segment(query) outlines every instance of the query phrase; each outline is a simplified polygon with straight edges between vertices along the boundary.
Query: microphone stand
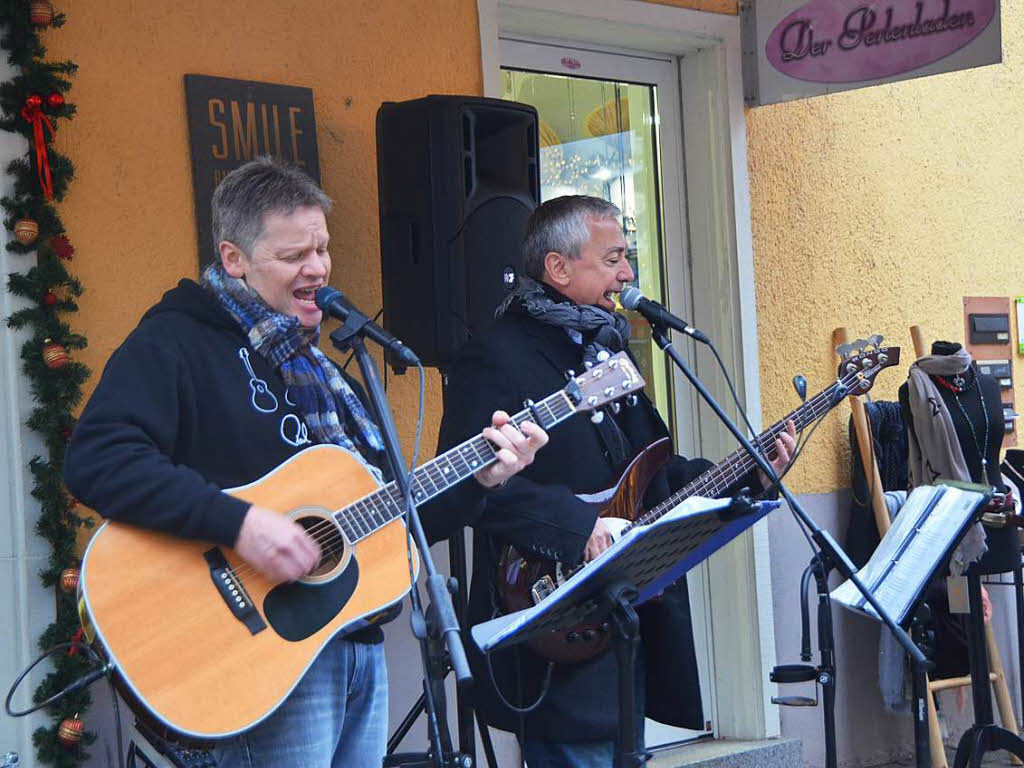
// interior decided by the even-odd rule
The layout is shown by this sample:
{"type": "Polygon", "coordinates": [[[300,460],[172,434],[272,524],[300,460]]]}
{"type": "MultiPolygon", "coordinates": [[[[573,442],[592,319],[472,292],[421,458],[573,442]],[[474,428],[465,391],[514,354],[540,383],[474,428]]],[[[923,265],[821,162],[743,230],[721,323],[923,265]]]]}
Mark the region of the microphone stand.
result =
{"type": "Polygon", "coordinates": [[[472,680],[447,582],[435,567],[409,487],[407,472],[395,425],[375,361],[366,349],[362,331],[370,319],[353,308],[343,324],[329,336],[333,344],[339,351],[352,350],[360,369],[371,407],[379,425],[392,473],[405,505],[405,521],[420,553],[420,560],[427,575],[426,584],[430,602],[424,617],[417,584],[412,583],[410,593],[411,612],[410,621],[413,633],[419,642],[424,673],[424,701],[432,756],[419,764],[434,765],[443,768],[465,768],[467,756],[453,753],[448,727],[444,691],[444,671],[449,660],[459,686],[468,686],[472,680]],[[449,659],[445,659],[445,645],[449,659]]]}
{"type": "MultiPolygon", "coordinates": [[[[912,659],[913,700],[912,709],[914,724],[916,760],[918,768],[931,768],[931,758],[928,750],[926,670],[930,664],[922,652],[909,636],[891,617],[857,575],[857,568],[836,541],[809,516],[778,477],[761,452],[756,450],[735,423],[725,412],[681,357],[668,338],[665,325],[650,321],[654,340],[668,355],[757,465],[774,483],[793,511],[810,532],[821,553],[840,574],[851,581],[912,659]]],[[[836,397],[848,394],[843,392],[836,397]]]]}

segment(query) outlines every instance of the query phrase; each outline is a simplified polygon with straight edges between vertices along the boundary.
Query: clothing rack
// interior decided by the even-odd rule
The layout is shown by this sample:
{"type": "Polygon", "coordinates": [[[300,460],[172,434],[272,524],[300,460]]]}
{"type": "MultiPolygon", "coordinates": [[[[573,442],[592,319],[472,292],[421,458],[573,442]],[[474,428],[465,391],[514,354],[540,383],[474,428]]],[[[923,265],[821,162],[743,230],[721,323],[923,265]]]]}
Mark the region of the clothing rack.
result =
{"type": "MultiPolygon", "coordinates": [[[[868,478],[873,512],[880,537],[885,535],[891,524],[888,508],[885,501],[880,472],[874,455],[871,430],[864,403],[861,398],[850,396],[849,400],[859,452],[868,478]]],[[[989,678],[992,684],[1001,720],[1004,728],[1017,734],[1017,723],[1006,681],[1003,664],[991,624],[987,624],[985,629],[987,654],[990,668],[989,678]]],[[[927,680],[929,694],[927,698],[929,738],[931,760],[934,768],[948,768],[937,715],[935,696],[939,691],[971,686],[970,675],[938,680],[927,680]]],[[[911,325],[910,333],[917,359],[925,355],[925,343],[920,325],[911,325]]],[[[846,327],[839,327],[833,333],[834,345],[849,343],[849,335],[846,327]]],[[[1020,766],[1021,761],[1014,756],[1011,761],[1020,766]]]]}

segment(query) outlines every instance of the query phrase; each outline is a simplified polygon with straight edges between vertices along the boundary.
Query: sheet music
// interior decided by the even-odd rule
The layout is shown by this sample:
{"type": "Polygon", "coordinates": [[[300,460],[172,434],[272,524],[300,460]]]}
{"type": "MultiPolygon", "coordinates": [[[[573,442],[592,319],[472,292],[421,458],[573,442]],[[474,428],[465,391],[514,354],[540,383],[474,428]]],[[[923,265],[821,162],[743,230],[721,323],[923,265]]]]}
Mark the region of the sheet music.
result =
{"type": "MultiPolygon", "coordinates": [[[[971,522],[978,507],[986,498],[981,494],[948,486],[920,486],[911,493],[869,561],[858,573],[862,582],[897,623],[903,623],[920,593],[971,522]]],[[[877,614],[852,582],[848,580],[831,592],[832,599],[848,608],[876,618],[877,614]]]]}
{"type": "Polygon", "coordinates": [[[471,635],[481,649],[486,651],[519,641],[512,639],[525,629],[548,630],[570,625],[583,619],[597,604],[596,598],[588,597],[603,583],[622,575],[639,588],[639,595],[634,604],[641,604],[779,505],[774,501],[756,503],[753,513],[731,520],[723,520],[718,512],[731,504],[731,499],[709,499],[695,496],[689,498],[651,524],[634,528],[535,606],[473,627],[471,635]]]}

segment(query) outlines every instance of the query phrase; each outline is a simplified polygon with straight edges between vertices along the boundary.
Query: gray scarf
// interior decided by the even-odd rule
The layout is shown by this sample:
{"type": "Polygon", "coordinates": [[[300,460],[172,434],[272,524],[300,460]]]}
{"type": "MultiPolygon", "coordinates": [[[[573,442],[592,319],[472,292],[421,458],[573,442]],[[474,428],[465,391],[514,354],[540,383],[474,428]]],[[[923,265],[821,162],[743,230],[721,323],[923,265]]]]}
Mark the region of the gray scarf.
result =
{"type": "MultiPolygon", "coordinates": [[[[936,375],[946,377],[966,372],[971,364],[971,355],[962,348],[952,355],[933,355],[920,358],[909,368],[908,399],[914,429],[908,432],[909,474],[911,488],[933,483],[939,478],[972,482],[949,411],[931,376],[936,375]]],[[[984,531],[979,523],[970,529],[954,552],[950,565],[950,571],[953,576],[958,576],[987,550],[984,531]]]]}
{"type": "Polygon", "coordinates": [[[621,314],[609,312],[595,305],[579,305],[569,300],[559,301],[540,283],[523,275],[516,289],[509,294],[496,310],[495,317],[500,317],[509,311],[520,313],[546,324],[578,332],[582,338],[583,356],[584,363],[597,363],[601,352],[613,354],[625,349],[630,335],[630,327],[627,318],[621,314]]]}

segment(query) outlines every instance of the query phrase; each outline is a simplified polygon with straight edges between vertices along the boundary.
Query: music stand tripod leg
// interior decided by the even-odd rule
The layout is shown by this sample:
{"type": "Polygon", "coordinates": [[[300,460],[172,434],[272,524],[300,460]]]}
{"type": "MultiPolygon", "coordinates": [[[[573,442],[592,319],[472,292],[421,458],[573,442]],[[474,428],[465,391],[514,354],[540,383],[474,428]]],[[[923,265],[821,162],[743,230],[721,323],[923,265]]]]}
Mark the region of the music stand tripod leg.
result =
{"type": "Polygon", "coordinates": [[[971,683],[975,722],[959,741],[953,768],[965,768],[968,764],[979,767],[985,752],[1003,750],[1024,759],[1024,740],[1015,734],[995,724],[989,682],[989,670],[986,634],[982,605],[980,575],[972,573],[967,576],[971,614],[968,624],[971,683]]]}
{"type": "Polygon", "coordinates": [[[636,655],[639,644],[639,619],[630,602],[637,597],[637,588],[627,581],[618,581],[606,588],[604,595],[605,605],[610,608],[609,617],[613,628],[612,635],[618,670],[619,716],[619,727],[614,768],[637,768],[644,765],[646,758],[637,747],[637,724],[635,690],[636,655]]]}

